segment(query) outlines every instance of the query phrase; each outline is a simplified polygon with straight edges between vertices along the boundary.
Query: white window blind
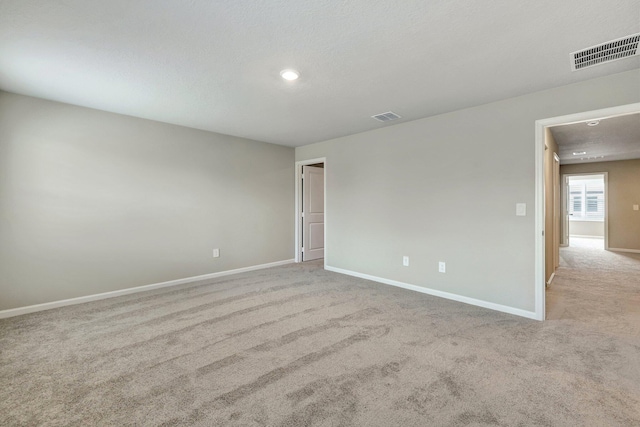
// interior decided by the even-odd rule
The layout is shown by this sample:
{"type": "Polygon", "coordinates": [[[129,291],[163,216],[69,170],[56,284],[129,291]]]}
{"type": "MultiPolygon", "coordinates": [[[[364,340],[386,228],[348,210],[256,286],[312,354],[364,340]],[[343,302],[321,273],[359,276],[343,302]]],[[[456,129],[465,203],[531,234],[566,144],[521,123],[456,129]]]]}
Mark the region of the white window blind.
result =
{"type": "Polygon", "coordinates": [[[585,216],[590,219],[604,220],[604,183],[597,183],[591,184],[587,183],[585,187],[585,195],[586,199],[585,208],[585,216]]]}
{"type": "Polygon", "coordinates": [[[571,220],[586,220],[603,221],[605,212],[604,183],[602,180],[583,180],[571,182],[569,186],[569,212],[571,220]]]}

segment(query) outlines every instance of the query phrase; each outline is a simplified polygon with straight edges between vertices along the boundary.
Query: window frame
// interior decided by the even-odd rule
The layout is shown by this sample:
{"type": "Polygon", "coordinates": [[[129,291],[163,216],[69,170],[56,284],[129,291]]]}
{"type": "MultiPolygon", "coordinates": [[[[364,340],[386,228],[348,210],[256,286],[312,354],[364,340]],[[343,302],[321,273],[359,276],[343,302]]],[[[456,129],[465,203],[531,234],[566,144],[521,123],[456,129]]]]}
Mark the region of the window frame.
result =
{"type": "Polygon", "coordinates": [[[598,179],[587,179],[569,180],[568,185],[569,194],[568,205],[569,221],[583,221],[604,222],[606,213],[606,201],[605,192],[606,186],[604,176],[602,180],[598,179]],[[596,193],[596,209],[595,213],[589,210],[590,198],[593,199],[593,195],[590,197],[589,193],[596,193]],[[576,208],[579,202],[579,209],[576,208]]]}

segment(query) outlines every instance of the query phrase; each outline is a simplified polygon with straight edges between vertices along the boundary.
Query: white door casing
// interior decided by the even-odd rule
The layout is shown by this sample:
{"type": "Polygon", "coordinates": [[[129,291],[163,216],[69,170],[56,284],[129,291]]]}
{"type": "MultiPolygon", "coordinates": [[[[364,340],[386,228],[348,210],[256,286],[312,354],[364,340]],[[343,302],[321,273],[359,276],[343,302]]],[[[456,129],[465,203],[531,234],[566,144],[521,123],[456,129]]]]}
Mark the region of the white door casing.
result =
{"type": "Polygon", "coordinates": [[[302,240],[303,244],[302,257],[302,261],[306,261],[324,258],[324,168],[309,166],[302,166],[303,187],[302,196],[302,240]]]}
{"type": "Polygon", "coordinates": [[[552,154],[554,159],[553,164],[553,232],[554,272],[559,266],[560,257],[559,256],[559,250],[561,241],[560,234],[560,223],[561,219],[560,210],[560,168],[559,157],[556,152],[552,154]]]}
{"type": "Polygon", "coordinates": [[[602,176],[604,187],[604,249],[609,251],[608,236],[609,221],[608,194],[608,172],[604,171],[605,172],[588,172],[564,174],[563,177],[563,189],[565,197],[563,199],[564,220],[566,225],[564,229],[563,237],[567,243],[560,246],[570,246],[570,218],[571,214],[569,214],[570,196],[570,185],[571,177],[580,176],[602,176]]]}
{"type": "Polygon", "coordinates": [[[569,246],[570,242],[569,231],[569,222],[570,224],[569,215],[569,200],[570,196],[569,185],[569,177],[565,174],[563,185],[564,194],[563,203],[563,233],[562,246],[569,246]]]}

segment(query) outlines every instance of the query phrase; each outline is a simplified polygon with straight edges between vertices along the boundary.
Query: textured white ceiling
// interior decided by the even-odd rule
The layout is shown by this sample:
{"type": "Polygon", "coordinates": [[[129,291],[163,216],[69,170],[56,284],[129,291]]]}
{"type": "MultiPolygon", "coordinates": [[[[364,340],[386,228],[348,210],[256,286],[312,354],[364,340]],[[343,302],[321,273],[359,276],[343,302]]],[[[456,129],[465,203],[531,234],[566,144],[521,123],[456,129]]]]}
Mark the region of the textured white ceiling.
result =
{"type": "Polygon", "coordinates": [[[560,164],[565,164],[634,159],[640,159],[640,114],[630,114],[599,120],[598,126],[588,126],[585,122],[556,126],[550,128],[555,140],[559,147],[560,164]],[[573,152],[587,152],[583,155],[573,155],[573,152]]]}
{"type": "Polygon", "coordinates": [[[53,100],[291,146],[297,146],[411,120],[640,67],[640,56],[571,73],[568,53],[640,31],[640,0],[542,0],[532,1],[494,0],[216,0],[0,0],[0,89],[53,100]],[[375,121],[369,116],[391,110],[404,118],[388,125],[375,121]],[[284,67],[300,70],[302,77],[293,84],[283,81],[278,74],[284,67]]]}

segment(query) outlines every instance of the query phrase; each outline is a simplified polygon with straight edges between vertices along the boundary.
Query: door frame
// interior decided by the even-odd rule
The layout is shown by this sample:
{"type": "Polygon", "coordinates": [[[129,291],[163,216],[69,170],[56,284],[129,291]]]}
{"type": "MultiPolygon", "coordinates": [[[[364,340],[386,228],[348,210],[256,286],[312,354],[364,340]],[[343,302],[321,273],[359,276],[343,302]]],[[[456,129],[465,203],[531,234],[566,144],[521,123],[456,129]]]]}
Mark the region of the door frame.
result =
{"type": "Polygon", "coordinates": [[[553,235],[554,239],[553,252],[553,272],[549,283],[551,282],[559,265],[559,254],[561,238],[560,237],[560,226],[562,215],[562,193],[559,155],[557,153],[553,153],[553,166],[552,175],[553,189],[552,194],[553,198],[552,205],[553,235]]]}
{"type": "MultiPolygon", "coordinates": [[[[568,187],[568,179],[573,176],[585,176],[592,175],[603,176],[604,186],[604,250],[609,250],[608,238],[609,230],[609,215],[608,198],[609,200],[608,191],[608,172],[589,172],[587,173],[576,173],[562,174],[562,181],[563,185],[560,192],[565,193],[568,187]]],[[[568,211],[567,200],[567,194],[564,194],[563,201],[562,199],[564,213],[568,211]]],[[[570,236],[569,239],[566,246],[570,246],[570,236]]],[[[569,231],[570,225],[568,227],[567,233],[569,231]]]]}
{"type": "Polygon", "coordinates": [[[295,208],[294,212],[295,224],[294,259],[296,263],[302,262],[302,238],[301,240],[302,220],[301,216],[302,208],[302,201],[301,194],[303,189],[301,185],[302,173],[302,166],[320,163],[324,163],[324,202],[323,200],[324,208],[324,265],[326,268],[327,252],[327,205],[326,201],[327,199],[327,161],[325,156],[321,158],[317,158],[299,161],[295,162],[295,208]]]}
{"type": "Polygon", "coordinates": [[[545,128],[551,126],[603,119],[610,117],[636,113],[640,112],[640,103],[634,103],[614,107],[542,119],[535,121],[535,143],[534,147],[535,171],[535,232],[534,279],[535,301],[535,319],[544,320],[546,315],[545,294],[546,283],[545,278],[544,220],[545,216],[544,190],[545,186],[544,168],[545,128]]]}

